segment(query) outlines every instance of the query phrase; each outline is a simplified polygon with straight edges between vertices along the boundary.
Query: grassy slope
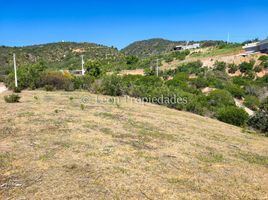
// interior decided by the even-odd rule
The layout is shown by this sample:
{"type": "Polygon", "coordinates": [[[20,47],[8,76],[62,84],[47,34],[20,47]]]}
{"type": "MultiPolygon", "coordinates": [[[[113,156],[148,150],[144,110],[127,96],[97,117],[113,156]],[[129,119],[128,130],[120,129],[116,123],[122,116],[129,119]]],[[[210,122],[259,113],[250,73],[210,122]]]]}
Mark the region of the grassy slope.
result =
{"type": "Polygon", "coordinates": [[[169,199],[263,199],[267,198],[268,184],[268,138],[247,133],[243,133],[241,129],[211,119],[150,104],[143,105],[122,101],[114,105],[94,105],[95,96],[85,92],[60,92],[26,91],[21,94],[22,99],[20,104],[5,104],[1,93],[0,101],[0,195],[3,199],[7,198],[48,199],[169,199]],[[91,103],[87,103],[84,111],[80,108],[82,96],[89,97],[91,103]]]}
{"type": "Polygon", "coordinates": [[[223,48],[221,49],[213,48],[210,50],[206,52],[197,53],[190,56],[190,57],[197,58],[203,58],[216,56],[220,55],[237,54],[241,52],[242,50],[242,48],[240,47],[236,47],[232,48],[223,48]]]}

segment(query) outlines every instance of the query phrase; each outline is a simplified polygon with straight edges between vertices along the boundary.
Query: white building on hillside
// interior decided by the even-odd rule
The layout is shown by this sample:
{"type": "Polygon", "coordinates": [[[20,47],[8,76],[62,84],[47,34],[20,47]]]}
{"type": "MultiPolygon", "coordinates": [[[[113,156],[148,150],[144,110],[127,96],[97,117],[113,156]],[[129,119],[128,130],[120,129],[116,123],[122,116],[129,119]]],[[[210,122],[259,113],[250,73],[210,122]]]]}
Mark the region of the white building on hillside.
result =
{"type": "Polygon", "coordinates": [[[200,48],[200,44],[198,43],[194,43],[196,44],[186,45],[182,45],[176,46],[175,45],[174,50],[187,50],[200,48]]]}

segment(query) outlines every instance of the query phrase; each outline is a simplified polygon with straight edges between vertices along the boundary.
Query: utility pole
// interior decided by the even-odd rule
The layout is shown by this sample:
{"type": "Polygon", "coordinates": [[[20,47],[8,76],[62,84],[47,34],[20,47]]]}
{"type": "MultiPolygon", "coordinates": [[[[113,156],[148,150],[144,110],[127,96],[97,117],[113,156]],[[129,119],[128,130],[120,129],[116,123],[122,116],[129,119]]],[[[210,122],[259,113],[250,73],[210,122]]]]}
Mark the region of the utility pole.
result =
{"type": "Polygon", "coordinates": [[[14,53],[13,55],[14,68],[15,80],[15,87],[17,88],[18,87],[17,74],[16,60],[16,56],[14,53]]]}
{"type": "Polygon", "coordinates": [[[84,55],[81,55],[81,59],[82,69],[82,74],[84,77],[85,72],[84,67],[84,55]]]}
{"type": "Polygon", "coordinates": [[[228,45],[230,42],[230,33],[228,31],[227,40],[228,45]]]}

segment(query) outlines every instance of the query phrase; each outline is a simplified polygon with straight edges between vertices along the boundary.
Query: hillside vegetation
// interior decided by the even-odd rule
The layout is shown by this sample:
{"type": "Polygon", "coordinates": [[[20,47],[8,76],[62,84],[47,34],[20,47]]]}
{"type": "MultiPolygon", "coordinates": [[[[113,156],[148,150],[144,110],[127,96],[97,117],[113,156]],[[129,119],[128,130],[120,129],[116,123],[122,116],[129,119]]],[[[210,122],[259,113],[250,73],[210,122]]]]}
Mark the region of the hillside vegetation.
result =
{"type": "MultiPolygon", "coordinates": [[[[127,46],[126,48],[122,49],[122,52],[128,55],[133,55],[139,57],[145,57],[168,53],[176,46],[179,45],[186,45],[188,41],[172,41],[159,38],[155,38],[157,39],[152,39],[140,41],[135,42],[127,46]]],[[[223,43],[223,41],[189,41],[189,44],[197,43],[201,43],[202,47],[214,46],[223,43]]]]}
{"type": "Polygon", "coordinates": [[[240,128],[211,119],[188,113],[174,110],[161,106],[146,103],[142,104],[121,97],[117,99],[107,96],[98,96],[83,92],[68,92],[22,91],[20,103],[14,104],[5,104],[3,98],[3,94],[0,94],[0,193],[1,199],[66,199],[204,199],[208,200],[221,199],[263,199],[267,197],[268,186],[267,182],[268,178],[268,138],[245,132],[240,128]],[[100,103],[95,103],[98,98],[100,103]]]}
{"type": "Polygon", "coordinates": [[[17,61],[17,65],[20,66],[24,65],[31,64],[42,61],[48,63],[50,67],[55,69],[66,68],[80,68],[81,62],[81,55],[84,55],[86,59],[91,59],[104,60],[114,62],[119,62],[121,59],[121,55],[117,49],[101,45],[90,43],[84,43],[62,42],[59,43],[55,43],[22,47],[6,47],[4,46],[0,47],[0,74],[4,74],[6,70],[7,71],[11,71],[13,64],[13,53],[17,54],[16,55],[17,61]]]}

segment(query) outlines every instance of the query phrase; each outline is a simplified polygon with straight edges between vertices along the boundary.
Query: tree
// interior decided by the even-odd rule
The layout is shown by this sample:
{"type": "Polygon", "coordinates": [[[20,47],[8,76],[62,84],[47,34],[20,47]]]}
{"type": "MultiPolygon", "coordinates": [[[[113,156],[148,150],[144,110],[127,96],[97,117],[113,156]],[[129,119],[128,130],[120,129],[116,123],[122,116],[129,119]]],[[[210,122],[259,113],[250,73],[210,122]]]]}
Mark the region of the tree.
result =
{"type": "Polygon", "coordinates": [[[126,62],[128,65],[135,64],[140,60],[135,56],[126,56],[126,62]]]}
{"type": "Polygon", "coordinates": [[[85,63],[86,73],[89,75],[95,77],[99,77],[101,75],[101,71],[100,66],[101,68],[101,63],[98,61],[93,60],[89,60],[85,63]]]}

